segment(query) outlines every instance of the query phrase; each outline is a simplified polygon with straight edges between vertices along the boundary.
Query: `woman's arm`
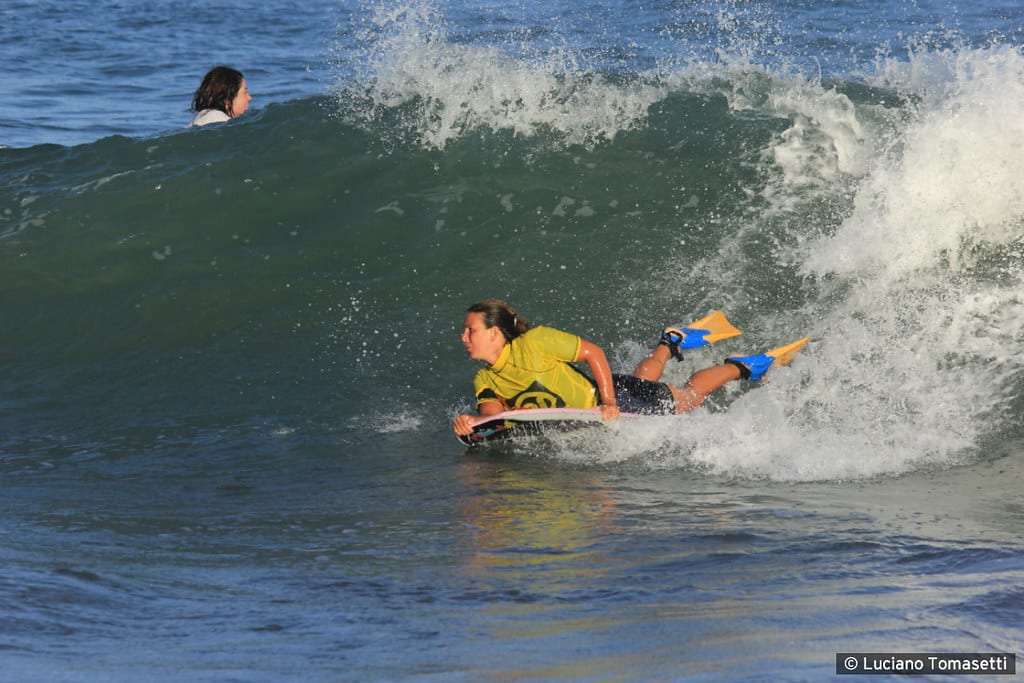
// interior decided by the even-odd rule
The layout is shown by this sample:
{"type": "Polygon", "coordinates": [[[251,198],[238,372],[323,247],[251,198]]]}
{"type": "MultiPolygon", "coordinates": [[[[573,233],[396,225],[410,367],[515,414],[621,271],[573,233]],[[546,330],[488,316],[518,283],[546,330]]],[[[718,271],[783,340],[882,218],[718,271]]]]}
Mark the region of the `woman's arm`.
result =
{"type": "Polygon", "coordinates": [[[587,363],[593,376],[599,392],[601,413],[604,420],[615,419],[619,417],[619,410],[615,394],[611,369],[603,350],[598,346],[585,339],[582,339],[576,361],[587,363]]]}
{"type": "Polygon", "coordinates": [[[498,414],[504,410],[501,403],[494,401],[487,401],[479,405],[479,415],[463,414],[456,417],[453,423],[453,428],[456,434],[464,436],[472,433],[472,424],[481,417],[498,414]]]}

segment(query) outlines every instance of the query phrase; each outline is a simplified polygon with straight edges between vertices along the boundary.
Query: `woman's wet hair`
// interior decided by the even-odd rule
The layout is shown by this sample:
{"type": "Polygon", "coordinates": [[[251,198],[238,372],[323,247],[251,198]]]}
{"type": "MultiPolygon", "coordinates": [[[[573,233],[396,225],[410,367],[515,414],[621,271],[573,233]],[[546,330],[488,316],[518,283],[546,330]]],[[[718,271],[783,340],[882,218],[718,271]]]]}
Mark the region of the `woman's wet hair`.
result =
{"type": "Polygon", "coordinates": [[[503,301],[495,299],[491,299],[475,303],[467,309],[467,313],[479,313],[483,315],[483,322],[488,328],[497,326],[502,332],[508,342],[526,332],[529,328],[528,321],[519,316],[516,311],[503,301]]]}
{"type": "Polygon", "coordinates": [[[209,109],[219,110],[231,116],[235,116],[230,106],[241,88],[244,77],[242,73],[230,67],[221,65],[212,68],[204,77],[199,87],[194,94],[192,102],[192,110],[197,112],[209,109]]]}

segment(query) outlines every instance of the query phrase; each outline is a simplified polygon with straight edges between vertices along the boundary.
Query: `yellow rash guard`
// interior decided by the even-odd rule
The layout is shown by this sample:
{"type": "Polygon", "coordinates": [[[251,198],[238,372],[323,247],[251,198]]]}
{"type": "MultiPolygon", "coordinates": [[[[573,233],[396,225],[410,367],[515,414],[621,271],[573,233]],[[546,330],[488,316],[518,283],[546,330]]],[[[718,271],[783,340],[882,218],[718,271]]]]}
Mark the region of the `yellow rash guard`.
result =
{"type": "Polygon", "coordinates": [[[577,359],[581,344],[581,337],[548,327],[539,326],[531,329],[507,344],[496,362],[479,370],[474,379],[474,387],[478,410],[483,403],[500,402],[504,409],[561,407],[588,408],[597,407],[599,396],[593,381],[569,364],[577,359]]]}

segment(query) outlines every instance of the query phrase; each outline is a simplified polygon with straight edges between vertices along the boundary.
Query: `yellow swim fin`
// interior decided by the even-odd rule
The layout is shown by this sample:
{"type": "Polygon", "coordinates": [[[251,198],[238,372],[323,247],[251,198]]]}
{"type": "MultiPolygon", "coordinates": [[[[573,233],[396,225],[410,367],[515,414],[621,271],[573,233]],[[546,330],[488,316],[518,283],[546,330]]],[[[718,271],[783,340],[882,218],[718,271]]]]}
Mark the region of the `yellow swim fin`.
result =
{"type": "Polygon", "coordinates": [[[777,365],[781,366],[785,366],[791,363],[796,354],[810,341],[810,337],[805,337],[791,343],[766,352],[766,355],[773,357],[777,365]]]}
{"type": "MultiPolygon", "coordinates": [[[[693,331],[705,333],[696,335],[703,341],[709,344],[722,340],[741,335],[741,331],[732,325],[726,318],[724,313],[719,310],[711,313],[703,318],[685,326],[682,331],[687,332],[693,331]]],[[[687,348],[685,342],[682,348],[687,348]]]]}

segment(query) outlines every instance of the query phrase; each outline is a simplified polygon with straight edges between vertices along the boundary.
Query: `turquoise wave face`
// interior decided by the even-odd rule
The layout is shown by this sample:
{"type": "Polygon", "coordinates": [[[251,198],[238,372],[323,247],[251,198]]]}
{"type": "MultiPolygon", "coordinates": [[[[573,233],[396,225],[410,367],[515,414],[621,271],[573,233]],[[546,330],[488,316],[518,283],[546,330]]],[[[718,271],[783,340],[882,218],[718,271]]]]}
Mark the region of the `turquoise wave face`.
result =
{"type": "MultiPolygon", "coordinates": [[[[85,146],[0,150],[0,176],[4,184],[0,246],[4,319],[17,321],[2,342],[22,381],[76,397],[48,408],[45,417],[86,433],[111,429],[127,414],[143,422],[178,418],[243,424],[256,415],[284,415],[325,424],[360,425],[375,416],[401,413],[419,424],[444,425],[450,413],[467,406],[472,365],[457,342],[463,311],[473,301],[494,296],[510,300],[533,321],[577,332],[606,346],[617,368],[630,368],[662,328],[723,308],[746,334],[724,353],[759,351],[808,334],[816,338],[796,371],[757,396],[786,415],[780,439],[794,443],[832,443],[850,459],[811,477],[903,470],[917,460],[947,462],[1006,427],[997,408],[1020,391],[995,379],[1016,372],[1014,361],[984,362],[1011,340],[1020,263],[1013,261],[1015,200],[989,202],[984,213],[964,217],[928,191],[949,155],[991,143],[993,165],[978,159],[972,169],[1012,189],[1014,160],[999,157],[994,121],[982,114],[932,158],[923,137],[964,114],[960,98],[990,102],[985,112],[1012,111],[1015,51],[962,52],[982,65],[1001,58],[1007,71],[946,86],[902,81],[896,70],[874,84],[818,83],[746,67],[653,81],[645,77],[556,82],[601,111],[578,124],[571,102],[493,112],[493,94],[437,102],[437,93],[389,103],[373,89],[274,105],[227,125],[140,139],[112,137],[85,146]],[[952,382],[972,399],[956,408],[945,399],[952,382]],[[456,102],[475,113],[437,125],[456,102]],[[996,330],[980,344],[970,319],[996,330]],[[638,110],[622,106],[641,93],[648,103],[638,110]],[[851,463],[864,451],[879,454],[862,467],[851,463]]],[[[721,464],[727,452],[744,452],[745,397],[731,393],[709,410],[729,406],[735,436],[706,457],[721,464]]],[[[4,402],[32,424],[38,397],[23,388],[9,390],[4,402]]],[[[676,450],[688,455],[704,433],[722,431],[714,420],[690,430],[676,450]]],[[[668,379],[675,382],[717,358],[697,356],[668,379]]],[[[947,185],[943,198],[965,190],[947,185]]]]}

